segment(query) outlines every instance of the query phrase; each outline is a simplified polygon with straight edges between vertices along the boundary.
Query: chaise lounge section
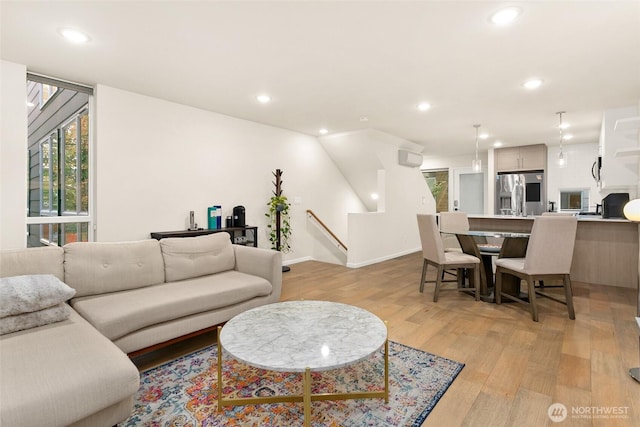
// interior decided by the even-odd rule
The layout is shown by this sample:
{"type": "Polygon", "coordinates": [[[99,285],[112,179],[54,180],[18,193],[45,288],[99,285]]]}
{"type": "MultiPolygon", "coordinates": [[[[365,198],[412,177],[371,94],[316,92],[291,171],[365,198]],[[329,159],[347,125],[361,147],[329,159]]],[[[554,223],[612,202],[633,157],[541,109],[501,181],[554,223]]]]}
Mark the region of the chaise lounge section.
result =
{"type": "Polygon", "coordinates": [[[48,275],[58,278],[75,290],[75,296],[70,300],[69,317],[60,321],[0,335],[0,426],[111,426],[127,418],[132,410],[133,397],[139,386],[139,372],[126,355],[213,327],[248,309],[280,300],[282,279],[281,254],[276,251],[232,245],[226,232],[212,235],[188,238],[106,243],[72,243],[64,246],[0,251],[0,277],[48,275]]]}

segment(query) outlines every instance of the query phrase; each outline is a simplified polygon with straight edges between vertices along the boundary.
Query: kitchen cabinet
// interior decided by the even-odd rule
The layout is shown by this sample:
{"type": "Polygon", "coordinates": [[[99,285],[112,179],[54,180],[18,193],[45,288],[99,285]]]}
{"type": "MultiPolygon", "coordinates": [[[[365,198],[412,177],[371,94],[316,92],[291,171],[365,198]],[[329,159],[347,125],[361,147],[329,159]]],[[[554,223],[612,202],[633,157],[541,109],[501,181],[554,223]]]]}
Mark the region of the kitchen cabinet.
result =
{"type": "Polygon", "coordinates": [[[638,158],[640,141],[637,127],[640,122],[638,118],[638,110],[636,106],[608,110],[604,111],[599,142],[599,151],[601,155],[602,165],[600,177],[601,189],[607,192],[626,192],[635,193],[638,180],[638,158]]]}
{"type": "Polygon", "coordinates": [[[497,172],[517,171],[530,170],[542,170],[546,169],[547,151],[546,145],[542,144],[531,145],[515,147],[503,148],[495,150],[495,163],[497,172]]]}

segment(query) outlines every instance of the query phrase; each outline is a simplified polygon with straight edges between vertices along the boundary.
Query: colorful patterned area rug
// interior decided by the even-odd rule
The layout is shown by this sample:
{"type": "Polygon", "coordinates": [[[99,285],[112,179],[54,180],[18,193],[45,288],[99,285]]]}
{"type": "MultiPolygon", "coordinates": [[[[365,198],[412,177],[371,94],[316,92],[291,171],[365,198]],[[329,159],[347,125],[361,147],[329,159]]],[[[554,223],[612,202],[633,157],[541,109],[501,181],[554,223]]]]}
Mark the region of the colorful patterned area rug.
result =
{"type": "MultiPolygon", "coordinates": [[[[303,425],[303,403],[285,403],[224,407],[222,412],[217,411],[217,347],[212,346],[141,373],[141,386],[135,398],[133,413],[120,427],[144,426],[177,426],[194,427],[233,426],[278,427],[303,425]]],[[[420,426],[465,365],[460,363],[400,344],[389,342],[389,379],[390,395],[388,405],[381,399],[366,399],[312,402],[312,427],[399,426],[420,426]]],[[[232,397],[268,396],[286,394],[302,394],[302,374],[267,371],[246,366],[223,354],[224,396],[232,397]]],[[[363,391],[383,390],[384,356],[382,350],[369,359],[345,368],[312,374],[312,393],[363,391]]]]}

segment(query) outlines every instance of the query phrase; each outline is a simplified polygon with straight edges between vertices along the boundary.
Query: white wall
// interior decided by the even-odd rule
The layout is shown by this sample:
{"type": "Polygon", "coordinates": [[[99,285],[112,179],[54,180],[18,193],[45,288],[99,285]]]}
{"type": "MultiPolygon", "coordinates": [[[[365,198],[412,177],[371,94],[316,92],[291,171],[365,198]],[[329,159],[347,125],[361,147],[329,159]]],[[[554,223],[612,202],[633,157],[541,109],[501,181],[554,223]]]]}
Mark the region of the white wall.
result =
{"type": "MultiPolygon", "coordinates": [[[[360,267],[421,250],[416,217],[416,213],[435,213],[435,202],[419,169],[396,165],[394,166],[385,165],[385,211],[360,214],[353,213],[349,215],[348,240],[347,244],[349,248],[347,266],[352,267],[360,267]]],[[[393,153],[387,153],[392,157],[393,153]]]]}
{"type": "Polygon", "coordinates": [[[26,94],[26,67],[18,64],[2,61],[0,65],[0,115],[1,119],[0,146],[0,248],[5,249],[26,247],[27,172],[27,117],[26,94]]]}
{"type": "Polygon", "coordinates": [[[150,232],[187,229],[189,210],[195,210],[197,225],[206,228],[207,206],[222,205],[223,217],[230,215],[234,206],[243,205],[246,210],[246,223],[259,226],[259,247],[270,247],[266,233],[266,205],[274,189],[272,172],[279,168],[283,170],[283,192],[292,203],[292,245],[294,252],[284,255],[285,263],[312,258],[330,262],[345,263],[308,222],[305,209],[312,209],[341,239],[347,237],[347,212],[365,212],[363,205],[314,137],[140,95],[98,84],[96,92],[97,110],[97,216],[97,241],[116,241],[148,238],[150,232]]]}
{"type": "Polygon", "coordinates": [[[596,208],[596,204],[601,204],[602,197],[596,182],[591,174],[591,168],[598,155],[598,143],[588,143],[586,144],[569,144],[563,146],[563,151],[567,156],[567,165],[563,168],[559,168],[557,161],[559,153],[559,146],[548,147],[547,152],[547,170],[546,174],[547,186],[547,200],[556,202],[555,207],[557,211],[559,208],[559,194],[561,190],[589,190],[589,210],[595,212],[596,208]]]}
{"type": "Polygon", "coordinates": [[[414,252],[420,249],[420,243],[416,219],[416,213],[435,213],[435,202],[419,169],[398,165],[398,148],[415,150],[414,143],[376,130],[367,130],[330,136],[321,138],[322,145],[330,154],[348,180],[354,180],[352,185],[359,186],[363,198],[368,198],[374,190],[380,197],[374,212],[362,213],[353,213],[349,215],[347,244],[348,248],[347,267],[359,267],[414,252]],[[356,180],[353,173],[356,168],[359,175],[369,177],[367,182],[356,180]]]}

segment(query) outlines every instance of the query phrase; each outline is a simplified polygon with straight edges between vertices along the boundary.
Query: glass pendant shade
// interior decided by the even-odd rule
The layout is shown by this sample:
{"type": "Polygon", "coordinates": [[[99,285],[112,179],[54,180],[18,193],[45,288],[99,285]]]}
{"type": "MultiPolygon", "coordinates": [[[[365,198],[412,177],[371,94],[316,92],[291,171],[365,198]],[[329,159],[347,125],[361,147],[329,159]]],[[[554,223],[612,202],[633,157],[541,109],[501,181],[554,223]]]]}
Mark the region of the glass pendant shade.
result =
{"type": "Polygon", "coordinates": [[[567,166],[567,153],[564,153],[562,150],[559,154],[557,161],[558,166],[559,168],[563,168],[567,166]]]}
{"type": "Polygon", "coordinates": [[[472,162],[472,168],[473,172],[481,172],[482,167],[481,162],[482,161],[478,159],[478,147],[479,129],[481,125],[479,124],[475,124],[474,126],[476,135],[475,142],[475,158],[472,162]]]}
{"type": "Polygon", "coordinates": [[[564,168],[567,164],[567,154],[563,152],[563,142],[564,138],[563,131],[566,127],[563,125],[562,116],[566,111],[561,111],[556,113],[559,117],[559,124],[558,129],[559,127],[560,140],[559,142],[560,150],[557,161],[558,168],[564,168]]]}

